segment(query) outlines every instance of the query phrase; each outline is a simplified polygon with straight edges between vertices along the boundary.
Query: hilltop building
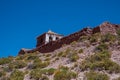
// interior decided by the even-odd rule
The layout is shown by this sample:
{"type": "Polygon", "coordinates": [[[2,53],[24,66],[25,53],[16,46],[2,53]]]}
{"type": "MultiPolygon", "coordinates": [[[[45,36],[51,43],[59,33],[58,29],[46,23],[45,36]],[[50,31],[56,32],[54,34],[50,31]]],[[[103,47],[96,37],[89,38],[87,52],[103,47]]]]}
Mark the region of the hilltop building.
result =
{"type": "Polygon", "coordinates": [[[55,41],[60,39],[63,38],[63,35],[53,32],[50,30],[49,31],[37,37],[37,43],[36,47],[38,47],[46,44],[52,41],[55,41]]]}
{"type": "Polygon", "coordinates": [[[96,33],[100,33],[104,35],[108,33],[115,35],[116,35],[117,30],[120,30],[120,25],[118,24],[112,24],[108,22],[105,22],[100,25],[94,28],[83,28],[83,29],[79,31],[64,37],[64,36],[51,31],[50,29],[48,32],[47,32],[37,37],[37,41],[36,48],[32,49],[33,50],[26,49],[22,49],[19,51],[19,55],[27,53],[30,53],[38,51],[42,53],[46,53],[51,52],[62,47],[64,44],[69,44],[73,42],[73,41],[77,41],[79,40],[81,36],[91,36],[96,33]]]}

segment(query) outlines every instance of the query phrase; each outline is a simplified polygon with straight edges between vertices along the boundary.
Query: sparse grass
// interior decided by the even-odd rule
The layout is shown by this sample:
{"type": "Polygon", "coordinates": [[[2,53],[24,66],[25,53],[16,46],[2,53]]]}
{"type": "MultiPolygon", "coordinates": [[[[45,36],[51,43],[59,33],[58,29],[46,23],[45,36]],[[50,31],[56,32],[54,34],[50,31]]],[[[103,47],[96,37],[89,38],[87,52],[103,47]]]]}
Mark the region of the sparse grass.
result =
{"type": "Polygon", "coordinates": [[[3,71],[0,71],[0,77],[5,76],[7,74],[3,71]]]}
{"type": "Polygon", "coordinates": [[[78,52],[79,53],[83,53],[83,49],[79,49],[78,52]]]}
{"type": "Polygon", "coordinates": [[[103,35],[101,39],[101,42],[111,42],[109,41],[114,42],[116,40],[116,36],[109,33],[104,35],[103,35]]]}
{"type": "Polygon", "coordinates": [[[46,57],[50,57],[52,55],[50,54],[46,54],[46,57]]]}
{"type": "Polygon", "coordinates": [[[109,67],[108,66],[109,73],[120,73],[120,65],[119,65],[116,63],[112,61],[107,62],[110,64],[108,65],[109,67]]]}
{"type": "Polygon", "coordinates": [[[101,34],[100,32],[93,34],[92,36],[96,37],[99,41],[100,40],[102,35],[101,34]]]}
{"type": "Polygon", "coordinates": [[[62,56],[64,52],[62,51],[60,52],[59,52],[57,56],[60,57],[62,56]]]}
{"type": "Polygon", "coordinates": [[[70,53],[71,49],[69,48],[68,48],[65,50],[65,53],[68,53],[66,54],[70,53]]]}
{"type": "Polygon", "coordinates": [[[69,58],[71,62],[74,62],[78,60],[79,58],[78,54],[75,52],[73,52],[69,54],[68,58],[69,58]]]}
{"type": "Polygon", "coordinates": [[[117,78],[113,80],[120,80],[120,77],[117,78]]]}
{"type": "Polygon", "coordinates": [[[40,68],[44,68],[48,66],[50,62],[48,61],[44,61],[44,62],[39,59],[35,59],[37,60],[34,60],[33,64],[31,65],[33,65],[33,69],[40,68]]]}
{"type": "Polygon", "coordinates": [[[50,75],[54,74],[54,73],[56,69],[52,68],[51,68],[47,70],[47,74],[50,75]]]}
{"type": "Polygon", "coordinates": [[[15,58],[17,60],[21,60],[25,59],[27,54],[23,55],[20,55],[15,58]]]}
{"type": "Polygon", "coordinates": [[[89,39],[89,37],[87,36],[82,36],[79,38],[79,42],[83,42],[89,39]]]}
{"type": "Polygon", "coordinates": [[[42,76],[41,69],[35,69],[30,72],[30,77],[36,80],[39,80],[42,76]]]}
{"type": "Polygon", "coordinates": [[[56,69],[52,68],[48,68],[50,69],[41,69],[41,73],[46,75],[50,75],[54,74],[54,73],[56,69]]]}
{"type": "Polygon", "coordinates": [[[16,69],[18,69],[26,67],[28,65],[23,61],[15,61],[14,64],[16,69]]]}
{"type": "Polygon", "coordinates": [[[120,38],[120,29],[117,30],[117,36],[119,40],[120,38]]]}
{"type": "Polygon", "coordinates": [[[57,56],[60,57],[67,57],[68,55],[71,51],[71,50],[72,49],[68,48],[64,51],[59,52],[57,56]]]}
{"type": "Polygon", "coordinates": [[[88,72],[85,74],[87,79],[88,80],[109,80],[109,77],[105,74],[92,71],[91,71],[89,72],[88,72]]]}
{"type": "Polygon", "coordinates": [[[58,58],[60,57],[57,57],[56,56],[55,61],[60,59],[58,58]]]}
{"type": "Polygon", "coordinates": [[[10,80],[9,77],[5,76],[2,76],[0,79],[1,80],[10,80]]]}
{"type": "Polygon", "coordinates": [[[57,70],[56,71],[54,76],[54,80],[70,80],[77,77],[77,74],[76,73],[69,70],[69,68],[65,67],[62,66],[62,67],[57,70]]]}
{"type": "Polygon", "coordinates": [[[70,45],[74,47],[77,43],[76,41],[73,41],[70,45]]]}
{"type": "Polygon", "coordinates": [[[64,52],[62,56],[63,57],[67,57],[68,55],[71,51],[70,47],[69,49],[68,47],[64,52]]]}
{"type": "Polygon", "coordinates": [[[47,76],[46,76],[42,74],[46,74],[47,70],[35,69],[34,69],[30,72],[30,76],[32,79],[39,80],[49,80],[47,76]]]}
{"type": "Polygon", "coordinates": [[[81,71],[82,70],[85,70],[89,68],[89,69],[94,70],[105,70],[109,72],[110,73],[119,73],[120,71],[120,66],[116,63],[112,61],[108,58],[110,58],[110,53],[107,51],[102,51],[104,52],[100,52],[93,55],[88,58],[85,59],[87,60],[84,60],[80,66],[81,71]]]}
{"type": "Polygon", "coordinates": [[[9,64],[8,67],[5,67],[4,70],[8,72],[9,72],[15,69],[14,66],[14,64],[9,64]]]}
{"type": "Polygon", "coordinates": [[[10,80],[23,80],[24,78],[24,73],[22,71],[16,70],[12,72],[10,76],[10,80]]]}
{"type": "Polygon", "coordinates": [[[93,36],[91,36],[90,39],[90,43],[93,43],[98,41],[98,38],[93,36]]]}
{"type": "Polygon", "coordinates": [[[101,43],[101,44],[97,46],[95,50],[99,52],[101,52],[107,50],[108,50],[108,45],[104,43],[101,43]]]}
{"type": "Polygon", "coordinates": [[[65,66],[61,66],[60,64],[59,69],[60,70],[69,70],[69,67],[65,66]]]}
{"type": "Polygon", "coordinates": [[[40,58],[35,54],[31,54],[25,59],[28,60],[35,60],[36,58],[40,58]]]}
{"type": "Polygon", "coordinates": [[[20,55],[16,57],[16,60],[24,60],[26,62],[30,62],[36,59],[40,59],[39,58],[37,54],[39,52],[36,52],[32,53],[27,53],[23,55],[20,55]]]}
{"type": "Polygon", "coordinates": [[[46,57],[48,58],[45,58],[45,61],[50,61],[50,58],[46,57]]]}
{"type": "Polygon", "coordinates": [[[14,61],[8,65],[9,70],[18,69],[23,68],[27,66],[27,63],[21,60],[17,60],[15,61],[14,61]]]}
{"type": "Polygon", "coordinates": [[[49,64],[49,62],[44,62],[40,63],[34,63],[33,66],[34,66],[33,69],[38,68],[44,68],[48,66],[49,64]]]}
{"type": "Polygon", "coordinates": [[[24,74],[28,74],[30,72],[27,70],[25,70],[24,74]]]}
{"type": "Polygon", "coordinates": [[[13,58],[11,57],[7,57],[9,58],[0,58],[0,65],[8,64],[8,63],[12,62],[13,58]]]}
{"type": "Polygon", "coordinates": [[[78,63],[76,62],[75,61],[73,68],[78,67],[78,63]]]}
{"type": "Polygon", "coordinates": [[[89,37],[90,44],[91,43],[98,42],[101,38],[101,33],[96,33],[92,35],[89,37]]]}
{"type": "Polygon", "coordinates": [[[50,79],[46,76],[42,76],[40,80],[48,80],[50,79]]]}
{"type": "Polygon", "coordinates": [[[118,45],[120,45],[120,39],[118,42],[118,45]]]}

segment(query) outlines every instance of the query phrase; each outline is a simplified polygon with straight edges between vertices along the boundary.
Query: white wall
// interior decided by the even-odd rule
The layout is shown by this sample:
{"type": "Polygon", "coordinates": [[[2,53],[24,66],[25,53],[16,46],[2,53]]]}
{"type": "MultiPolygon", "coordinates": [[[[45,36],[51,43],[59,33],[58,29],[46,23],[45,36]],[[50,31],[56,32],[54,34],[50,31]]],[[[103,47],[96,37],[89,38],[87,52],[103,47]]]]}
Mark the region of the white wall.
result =
{"type": "Polygon", "coordinates": [[[46,32],[45,44],[49,42],[49,38],[50,36],[54,39],[52,40],[55,41],[57,36],[60,40],[62,37],[62,36],[51,34],[47,34],[46,32]]]}

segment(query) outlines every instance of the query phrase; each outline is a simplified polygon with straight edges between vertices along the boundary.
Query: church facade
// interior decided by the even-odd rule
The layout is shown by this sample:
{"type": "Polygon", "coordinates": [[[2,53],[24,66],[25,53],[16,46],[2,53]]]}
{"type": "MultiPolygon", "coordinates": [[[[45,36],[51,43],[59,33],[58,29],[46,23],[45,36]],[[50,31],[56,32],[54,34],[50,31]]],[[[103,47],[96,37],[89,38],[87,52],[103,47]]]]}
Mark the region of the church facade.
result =
{"type": "Polygon", "coordinates": [[[63,35],[53,32],[50,30],[49,31],[37,37],[37,43],[36,47],[38,47],[46,44],[52,41],[55,41],[60,39],[63,38],[63,35]]]}

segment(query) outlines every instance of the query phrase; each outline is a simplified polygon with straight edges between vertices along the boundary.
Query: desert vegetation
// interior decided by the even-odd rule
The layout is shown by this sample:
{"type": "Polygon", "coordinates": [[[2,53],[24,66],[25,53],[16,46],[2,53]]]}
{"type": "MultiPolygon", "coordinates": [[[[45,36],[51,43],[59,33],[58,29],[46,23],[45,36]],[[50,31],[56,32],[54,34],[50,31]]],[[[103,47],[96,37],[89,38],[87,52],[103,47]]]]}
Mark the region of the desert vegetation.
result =
{"type": "Polygon", "coordinates": [[[74,80],[79,78],[79,75],[88,80],[110,80],[111,78],[110,74],[111,75],[114,74],[118,76],[118,77],[114,78],[114,80],[120,80],[120,75],[119,77],[120,72],[120,64],[116,63],[111,57],[114,53],[111,51],[115,49],[111,46],[110,42],[114,46],[118,46],[120,43],[119,39],[120,33],[118,30],[117,34],[119,35],[112,35],[110,34],[102,35],[99,33],[94,34],[91,36],[84,36],[80,37],[79,41],[75,41],[68,45],[63,46],[62,48],[57,50],[53,52],[43,54],[38,52],[31,53],[14,57],[0,58],[0,80],[74,80]]]}
{"type": "Polygon", "coordinates": [[[87,80],[109,80],[109,78],[106,74],[97,72],[91,71],[86,73],[85,73],[87,80]]]}
{"type": "Polygon", "coordinates": [[[12,80],[23,80],[24,78],[24,73],[23,72],[18,70],[14,70],[11,74],[9,79],[12,80]]]}
{"type": "Polygon", "coordinates": [[[73,79],[77,77],[77,74],[75,72],[71,71],[70,71],[68,67],[61,66],[58,70],[55,71],[54,80],[69,80],[73,79]]]}

